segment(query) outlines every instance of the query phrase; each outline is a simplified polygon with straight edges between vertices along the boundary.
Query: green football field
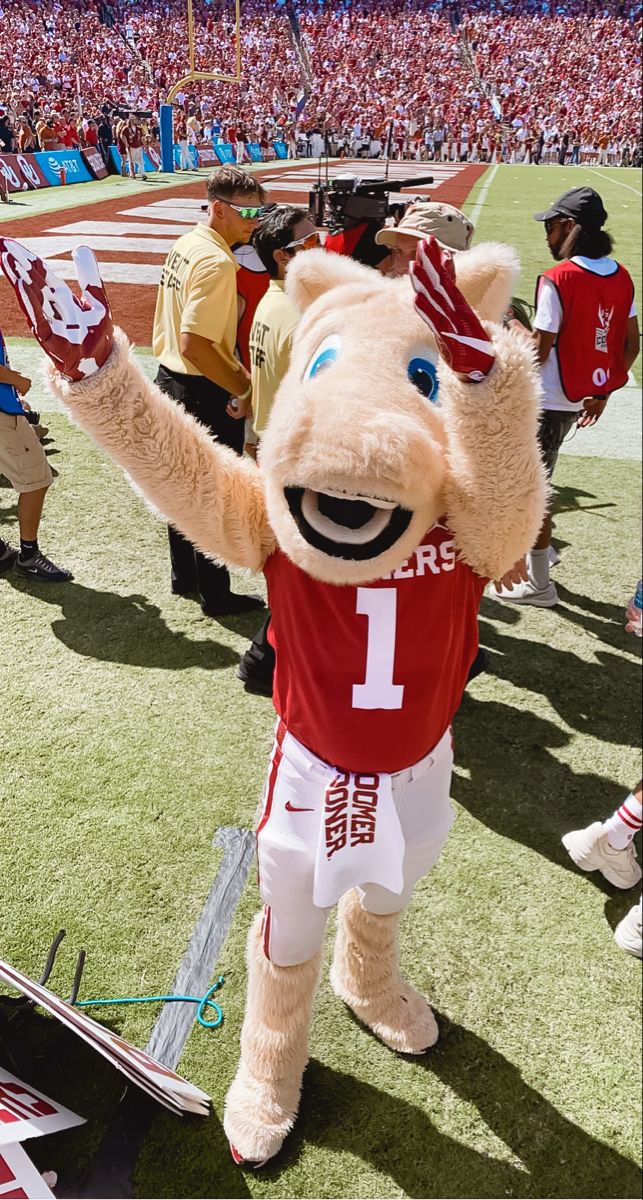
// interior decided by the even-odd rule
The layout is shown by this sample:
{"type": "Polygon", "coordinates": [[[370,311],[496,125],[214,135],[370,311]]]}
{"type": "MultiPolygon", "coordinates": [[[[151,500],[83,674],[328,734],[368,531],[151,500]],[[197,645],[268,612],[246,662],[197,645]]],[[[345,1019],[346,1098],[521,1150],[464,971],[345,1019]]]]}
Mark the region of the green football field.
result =
{"type": "MultiPolygon", "coordinates": [[[[640,575],[640,360],[626,389],[613,398],[600,425],[577,434],[564,449],[555,478],[558,608],[524,610],[483,600],[480,628],[492,668],[469,687],[456,721],[455,826],[444,855],[418,891],[402,925],[402,967],[436,1007],[442,1039],[425,1060],[397,1058],[358,1025],[331,992],[325,973],[316,1009],[300,1118],[280,1157],[258,1174],[233,1166],[221,1124],[224,1097],[235,1070],[244,1000],[246,931],[260,900],[252,868],[212,976],[224,974],[222,1029],[191,1031],[178,1069],[213,1097],[209,1120],[175,1118],[159,1108],[146,1130],[135,1093],[124,1108],[141,1148],[133,1156],[133,1194],[142,1197],[634,1197],[640,1194],[640,965],[615,946],[611,930],[638,898],[576,871],[559,842],[563,833],[610,814],[640,777],[640,642],[624,633],[623,611],[640,575]]],[[[251,616],[212,623],[193,602],[170,597],[166,533],[112,464],[53,405],[40,382],[33,391],[50,427],[49,460],[61,476],[48,498],[40,542],[75,572],[74,584],[47,588],[0,576],[0,687],[3,703],[0,791],[0,957],[37,977],[56,930],[68,930],[49,986],[67,996],[79,947],[88,951],[81,997],[137,996],[169,990],[224,856],[213,840],[221,826],[252,828],[275,720],[269,700],[247,695],[235,677],[236,662],[258,622],[251,616]]],[[[30,1069],[29,1081],[87,1118],[84,1128],[29,1142],[27,1149],[39,1168],[58,1171],[61,1195],[78,1195],[111,1128],[107,1157],[128,1164],[126,1136],[113,1132],[124,1088],[123,1077],[43,1016],[24,1019],[14,1046],[30,1069]]],[[[524,267],[520,293],[531,298],[535,276],[549,264],[541,228],[530,217],[568,187],[588,182],[603,194],[619,256],[632,269],[640,293],[641,185],[639,172],[505,166],[485,174],[467,202],[480,239],[506,240],[518,246],[524,267]]],[[[101,1018],[140,1048],[148,1042],[159,1007],[98,1010],[101,1018]]],[[[0,536],[17,537],[14,492],[0,485],[0,536]]],[[[25,339],[10,341],[16,368],[36,372],[42,355],[25,339]]],[[[261,581],[235,578],[236,589],[261,590],[261,581]]],[[[152,356],[143,349],[140,362],[152,372],[152,356]]]]}

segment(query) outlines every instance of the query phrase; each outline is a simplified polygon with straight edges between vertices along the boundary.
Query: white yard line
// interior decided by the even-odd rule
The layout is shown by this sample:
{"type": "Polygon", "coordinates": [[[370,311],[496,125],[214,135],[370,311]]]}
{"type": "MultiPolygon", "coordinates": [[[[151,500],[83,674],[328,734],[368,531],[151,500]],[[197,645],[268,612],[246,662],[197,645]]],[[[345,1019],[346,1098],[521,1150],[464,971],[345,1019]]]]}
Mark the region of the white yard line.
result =
{"type": "Polygon", "coordinates": [[[486,182],[483,187],[473,210],[469,218],[472,224],[475,226],[479,218],[487,196],[491,186],[497,173],[499,164],[495,164],[486,182]]]}
{"type": "Polygon", "coordinates": [[[612,177],[602,174],[600,168],[590,167],[584,168],[589,172],[600,174],[599,175],[603,183],[607,182],[631,191],[640,198],[642,197],[643,193],[630,185],[622,181],[613,179],[612,177]]]}

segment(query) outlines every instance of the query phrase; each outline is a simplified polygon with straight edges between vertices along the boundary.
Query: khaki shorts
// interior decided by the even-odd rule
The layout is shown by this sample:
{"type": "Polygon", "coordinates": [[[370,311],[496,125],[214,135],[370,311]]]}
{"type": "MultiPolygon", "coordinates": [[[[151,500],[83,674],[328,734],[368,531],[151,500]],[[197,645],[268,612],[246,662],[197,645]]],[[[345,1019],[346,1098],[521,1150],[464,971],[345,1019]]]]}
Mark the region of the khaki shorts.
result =
{"type": "Polygon", "coordinates": [[[0,411],[0,474],[6,476],[15,491],[19,493],[33,492],[50,486],[53,481],[53,476],[43,449],[32,427],[24,416],[18,416],[0,411]]]}

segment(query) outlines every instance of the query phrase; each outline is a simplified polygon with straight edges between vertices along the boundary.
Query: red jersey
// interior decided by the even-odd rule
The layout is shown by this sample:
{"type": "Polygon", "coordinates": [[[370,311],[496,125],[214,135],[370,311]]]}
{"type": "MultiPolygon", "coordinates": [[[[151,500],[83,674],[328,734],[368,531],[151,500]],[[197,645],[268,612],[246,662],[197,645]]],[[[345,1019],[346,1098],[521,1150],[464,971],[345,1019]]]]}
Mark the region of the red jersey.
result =
{"type": "Polygon", "coordinates": [[[563,392],[570,402],[576,403],[588,396],[607,396],[627,382],[627,375],[623,361],[628,319],[634,295],[634,287],[630,275],[622,265],[615,263],[615,271],[609,275],[599,275],[570,260],[566,260],[543,273],[554,285],[560,298],[563,318],[556,342],[556,353],[563,392]]]}
{"type": "Polygon", "coordinates": [[[457,559],[454,537],[446,527],[436,523],[411,557],[389,576],[365,586],[330,585],[311,578],[277,549],[264,565],[272,616],[269,638],[277,653],[273,703],[289,731],[310,750],[330,765],[353,772],[395,772],[414,764],[436,745],[449,726],[457,710],[478,645],[477,614],[486,581],[457,559]]]}

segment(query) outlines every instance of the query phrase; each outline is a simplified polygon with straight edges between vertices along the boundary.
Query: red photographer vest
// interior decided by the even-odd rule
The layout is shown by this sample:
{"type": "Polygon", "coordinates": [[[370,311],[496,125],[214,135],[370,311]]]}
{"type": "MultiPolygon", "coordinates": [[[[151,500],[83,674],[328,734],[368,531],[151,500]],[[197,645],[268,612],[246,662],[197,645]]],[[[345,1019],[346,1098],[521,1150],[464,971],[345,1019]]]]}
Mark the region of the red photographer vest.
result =
{"type": "Polygon", "coordinates": [[[537,281],[536,300],[542,277],[547,278],[554,284],[560,299],[563,317],[555,348],[563,392],[570,403],[577,403],[587,396],[605,397],[625,384],[628,375],[622,362],[629,314],[634,296],[633,282],[626,269],[618,263],[610,276],[599,275],[571,261],[564,261],[544,272],[537,281]]]}

